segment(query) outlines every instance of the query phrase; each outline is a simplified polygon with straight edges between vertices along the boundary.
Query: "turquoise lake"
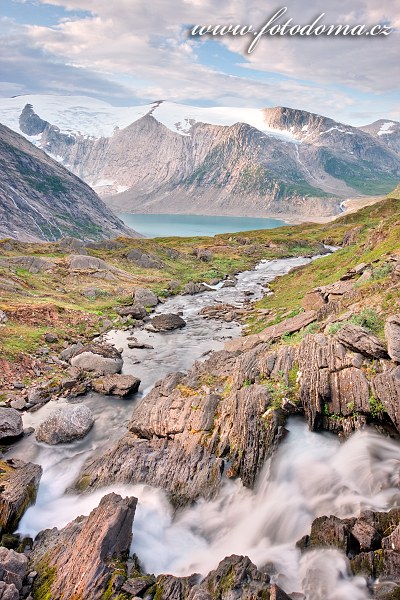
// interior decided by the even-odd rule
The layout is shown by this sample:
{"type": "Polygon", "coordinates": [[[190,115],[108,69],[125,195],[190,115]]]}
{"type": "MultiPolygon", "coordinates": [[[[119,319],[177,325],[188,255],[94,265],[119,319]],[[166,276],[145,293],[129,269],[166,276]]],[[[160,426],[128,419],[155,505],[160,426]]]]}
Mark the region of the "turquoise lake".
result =
{"type": "Polygon", "coordinates": [[[157,237],[178,236],[182,237],[191,236],[212,236],[222,233],[232,233],[236,232],[276,228],[287,224],[283,221],[276,219],[226,216],[215,216],[171,214],[137,214],[121,213],[117,215],[122,219],[124,223],[143,235],[147,237],[157,237]]]}

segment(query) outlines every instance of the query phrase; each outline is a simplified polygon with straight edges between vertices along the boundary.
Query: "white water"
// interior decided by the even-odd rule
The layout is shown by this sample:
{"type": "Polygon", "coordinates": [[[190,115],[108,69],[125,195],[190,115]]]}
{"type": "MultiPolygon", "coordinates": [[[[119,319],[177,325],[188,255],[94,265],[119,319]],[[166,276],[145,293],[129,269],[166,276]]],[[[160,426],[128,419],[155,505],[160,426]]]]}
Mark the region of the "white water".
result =
{"type": "Polygon", "coordinates": [[[58,468],[57,459],[50,452],[44,465],[47,476],[35,506],[28,510],[20,525],[20,532],[34,534],[47,527],[61,527],[80,514],[87,514],[97,505],[104,494],[111,490],[126,496],[138,496],[139,503],[134,523],[132,551],[136,552],[147,572],[187,575],[194,572],[208,573],[226,556],[233,554],[247,555],[259,568],[268,563],[274,564],[274,580],[289,593],[304,591],[308,600],[360,600],[368,598],[365,579],[349,577],[346,557],[335,550],[321,550],[301,556],[294,543],[310,531],[311,522],[318,516],[333,514],[343,518],[359,514],[362,509],[386,510],[400,504],[400,449],[398,444],[368,430],[357,433],[341,446],[334,436],[309,432],[302,419],[292,418],[289,425],[289,434],[272,461],[267,463],[254,491],[244,488],[239,481],[226,483],[217,498],[209,502],[201,501],[175,515],[163,492],[144,485],[118,485],[86,495],[63,494],[64,487],[74,481],[79,465],[61,478],[55,477],[58,468]]]}
{"type": "MultiPolygon", "coordinates": [[[[240,482],[227,481],[217,498],[209,502],[202,501],[175,515],[163,492],[144,485],[126,486],[117,485],[86,495],[65,494],[65,490],[74,482],[85,460],[100,453],[123,434],[132,409],[130,402],[91,394],[83,400],[94,410],[96,420],[94,428],[84,440],[72,444],[52,447],[37,443],[31,435],[16,446],[12,454],[41,464],[44,471],[36,504],[27,511],[20,525],[20,531],[34,535],[44,528],[63,526],[80,514],[88,514],[108,491],[139,497],[139,502],[134,524],[132,551],[136,552],[148,572],[186,575],[193,572],[208,573],[226,556],[234,553],[246,555],[259,567],[269,563],[273,564],[275,581],[288,593],[304,591],[306,600],[363,600],[368,598],[365,580],[349,577],[346,557],[337,551],[321,550],[301,557],[294,544],[309,531],[315,516],[332,514],[342,517],[357,515],[365,508],[385,510],[400,504],[400,448],[398,444],[367,430],[356,434],[342,446],[334,435],[310,433],[301,419],[293,418],[289,424],[289,434],[278,450],[272,463],[267,462],[254,491],[243,488],[240,482]]],[[[240,274],[237,288],[225,288],[193,297],[173,298],[160,308],[163,313],[181,309],[188,324],[185,329],[167,335],[139,332],[138,338],[155,343],[155,350],[126,350],[126,333],[115,334],[115,343],[125,345],[126,370],[140,375],[146,392],[166,372],[185,369],[207,349],[221,347],[224,337],[238,334],[238,327],[213,321],[205,321],[197,314],[201,307],[219,301],[241,304],[244,290],[253,289],[257,298],[263,284],[300,263],[300,259],[262,262],[256,271],[240,274]]],[[[36,425],[55,407],[50,403],[39,411],[25,416],[25,426],[36,425]]]]}

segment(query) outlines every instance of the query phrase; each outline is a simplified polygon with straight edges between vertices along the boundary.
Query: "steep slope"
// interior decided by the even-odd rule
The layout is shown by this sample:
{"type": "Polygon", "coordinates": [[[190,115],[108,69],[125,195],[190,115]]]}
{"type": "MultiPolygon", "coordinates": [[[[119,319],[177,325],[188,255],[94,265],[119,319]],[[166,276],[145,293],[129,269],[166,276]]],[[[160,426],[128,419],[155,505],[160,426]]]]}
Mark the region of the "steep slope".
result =
{"type": "Polygon", "coordinates": [[[400,155],[379,136],[364,130],[339,123],[323,116],[289,108],[253,109],[224,107],[198,108],[160,101],[141,107],[114,107],[92,99],[67,97],[27,96],[0,100],[0,119],[22,133],[88,183],[116,210],[128,212],[168,212],[265,216],[283,213],[306,217],[310,214],[324,216],[338,213],[341,199],[361,194],[374,195],[389,192],[397,182],[400,175],[400,155]]]}
{"type": "Polygon", "coordinates": [[[2,174],[0,181],[0,237],[10,237],[15,239],[32,241],[39,240],[55,241],[65,235],[69,235],[88,240],[92,240],[113,237],[120,235],[134,236],[138,235],[127,227],[106,207],[102,201],[90,187],[69,171],[21,136],[0,124],[0,170],[2,174]]]}

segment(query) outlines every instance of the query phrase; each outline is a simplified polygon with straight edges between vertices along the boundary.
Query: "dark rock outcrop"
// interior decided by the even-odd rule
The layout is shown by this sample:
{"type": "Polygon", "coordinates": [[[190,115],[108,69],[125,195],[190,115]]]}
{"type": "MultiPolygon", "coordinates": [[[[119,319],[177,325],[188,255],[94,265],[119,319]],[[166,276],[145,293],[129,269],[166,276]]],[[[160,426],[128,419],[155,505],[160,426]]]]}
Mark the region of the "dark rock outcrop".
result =
{"type": "Polygon", "coordinates": [[[114,582],[117,587],[122,585],[126,578],[125,563],[129,550],[132,537],[132,526],[137,502],[136,498],[122,498],[113,492],[103,497],[98,507],[93,510],[88,517],[79,517],[60,530],[54,529],[42,531],[35,540],[30,559],[30,567],[38,573],[34,586],[34,597],[43,597],[44,593],[53,600],[68,600],[72,598],[79,600],[97,600],[103,597],[111,597],[114,582]]]}
{"type": "Polygon", "coordinates": [[[39,465],[28,463],[15,459],[0,461],[0,532],[12,532],[17,526],[26,509],[35,501],[39,483],[42,473],[42,469],[39,465]]]}
{"type": "Polygon", "coordinates": [[[181,328],[186,326],[186,322],[183,318],[176,314],[170,313],[166,313],[157,315],[152,318],[150,323],[152,328],[157,331],[168,331],[181,328]]]}

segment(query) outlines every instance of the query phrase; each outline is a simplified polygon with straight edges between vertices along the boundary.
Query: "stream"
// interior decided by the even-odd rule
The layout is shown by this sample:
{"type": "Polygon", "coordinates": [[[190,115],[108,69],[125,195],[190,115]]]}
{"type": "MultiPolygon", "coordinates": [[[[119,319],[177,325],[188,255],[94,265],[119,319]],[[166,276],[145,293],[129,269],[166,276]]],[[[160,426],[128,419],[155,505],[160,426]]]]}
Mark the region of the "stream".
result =
{"type": "MultiPolygon", "coordinates": [[[[142,381],[140,391],[132,400],[123,400],[94,393],[72,400],[89,406],[95,416],[95,425],[84,439],[70,444],[51,446],[36,442],[34,435],[24,437],[7,455],[42,464],[43,472],[36,504],[27,510],[20,524],[19,532],[33,536],[43,529],[63,526],[81,514],[88,514],[108,491],[138,497],[139,501],[134,523],[132,549],[138,556],[146,572],[185,575],[195,572],[207,574],[227,555],[246,554],[258,567],[273,564],[273,578],[287,593],[302,592],[307,600],[363,600],[369,597],[365,579],[349,576],[345,556],[336,550],[320,550],[307,553],[302,557],[294,544],[310,530],[311,523],[317,516],[333,514],[341,518],[358,515],[361,509],[387,510],[400,504],[400,445],[367,429],[355,434],[342,445],[334,435],[309,432],[303,418],[291,417],[288,424],[289,433],[271,460],[265,464],[254,490],[245,489],[239,481],[226,481],[217,497],[210,501],[201,501],[175,514],[162,490],[145,485],[118,485],[81,496],[64,492],[75,480],[87,458],[102,454],[125,433],[135,402],[150,391],[157,381],[172,371],[184,371],[211,351],[221,349],[226,340],[240,335],[241,329],[238,324],[205,319],[197,314],[203,307],[221,302],[239,307],[249,300],[245,292],[252,291],[252,301],[265,294],[265,286],[277,276],[285,274],[293,267],[308,263],[310,259],[296,258],[260,262],[255,269],[238,274],[236,288],[216,286],[209,291],[193,296],[177,296],[158,306],[156,312],[181,312],[188,325],[184,328],[168,333],[156,333],[140,330],[133,332],[138,340],[153,345],[154,349],[129,349],[127,337],[133,333],[115,330],[107,335],[110,342],[123,349],[124,364],[123,373],[136,375],[142,381]]],[[[24,414],[24,427],[35,427],[55,409],[55,402],[50,402],[37,412],[24,414]]],[[[58,407],[67,401],[57,400],[58,407]]]]}

